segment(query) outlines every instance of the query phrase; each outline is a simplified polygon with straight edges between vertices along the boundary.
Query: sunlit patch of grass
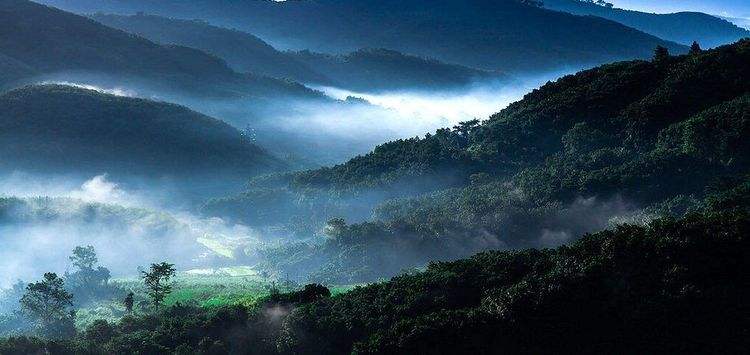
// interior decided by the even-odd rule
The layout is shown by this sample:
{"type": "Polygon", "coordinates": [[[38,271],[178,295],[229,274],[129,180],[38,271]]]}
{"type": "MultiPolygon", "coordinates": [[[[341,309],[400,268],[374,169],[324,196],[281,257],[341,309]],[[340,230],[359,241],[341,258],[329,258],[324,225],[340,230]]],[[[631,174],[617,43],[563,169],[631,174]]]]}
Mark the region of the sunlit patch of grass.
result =
{"type": "MultiPolygon", "coordinates": [[[[270,294],[274,286],[281,292],[288,292],[298,289],[300,285],[275,281],[261,277],[253,268],[246,266],[235,266],[211,269],[198,269],[180,273],[174,278],[172,291],[165,300],[165,305],[169,306],[177,304],[193,305],[208,308],[239,304],[251,306],[260,299],[270,294]]],[[[113,299],[108,301],[101,301],[78,310],[76,324],[79,329],[83,329],[97,319],[104,319],[111,322],[115,322],[125,315],[125,309],[121,299],[113,299]]],[[[135,314],[150,312],[142,306],[149,304],[145,288],[141,279],[136,277],[116,278],[110,281],[122,290],[123,297],[128,292],[134,292],[136,303],[134,310],[135,314]]],[[[345,293],[363,284],[328,286],[333,296],[345,293]]]]}

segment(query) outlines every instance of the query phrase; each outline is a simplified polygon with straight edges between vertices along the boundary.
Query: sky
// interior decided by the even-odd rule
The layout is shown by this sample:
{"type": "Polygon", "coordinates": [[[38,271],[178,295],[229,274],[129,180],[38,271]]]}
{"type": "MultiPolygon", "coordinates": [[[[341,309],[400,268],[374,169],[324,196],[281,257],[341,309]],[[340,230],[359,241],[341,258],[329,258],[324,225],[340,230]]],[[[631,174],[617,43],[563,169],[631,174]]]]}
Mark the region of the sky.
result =
{"type": "Polygon", "coordinates": [[[614,3],[616,7],[650,12],[663,13],[686,11],[696,11],[728,17],[750,18],[750,0],[607,0],[614,3]]]}

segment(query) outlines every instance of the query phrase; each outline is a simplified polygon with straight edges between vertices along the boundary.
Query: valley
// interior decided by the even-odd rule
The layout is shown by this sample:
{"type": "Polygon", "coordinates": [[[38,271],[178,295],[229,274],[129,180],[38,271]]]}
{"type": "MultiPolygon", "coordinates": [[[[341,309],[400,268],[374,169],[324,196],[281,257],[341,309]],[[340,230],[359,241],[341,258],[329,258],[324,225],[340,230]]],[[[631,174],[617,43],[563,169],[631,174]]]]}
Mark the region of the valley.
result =
{"type": "Polygon", "coordinates": [[[0,0],[0,271],[0,354],[413,354],[742,352],[747,349],[748,233],[750,221],[750,32],[714,15],[695,12],[652,14],[601,2],[571,0],[427,1],[268,0],[234,1],[0,0]]]}

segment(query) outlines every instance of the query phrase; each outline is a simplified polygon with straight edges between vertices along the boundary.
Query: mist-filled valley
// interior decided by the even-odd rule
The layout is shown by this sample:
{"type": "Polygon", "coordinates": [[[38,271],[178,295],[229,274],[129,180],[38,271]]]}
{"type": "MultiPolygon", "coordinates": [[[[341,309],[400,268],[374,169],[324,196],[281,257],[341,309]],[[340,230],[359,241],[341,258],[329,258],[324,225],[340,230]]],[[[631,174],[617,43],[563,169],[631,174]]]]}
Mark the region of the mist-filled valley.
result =
{"type": "Polygon", "coordinates": [[[747,347],[747,233],[750,221],[750,33],[716,16],[700,13],[650,14],[599,2],[579,0],[421,1],[328,0],[176,1],[0,0],[0,246],[0,354],[245,354],[646,352],[743,352],[747,347]]]}

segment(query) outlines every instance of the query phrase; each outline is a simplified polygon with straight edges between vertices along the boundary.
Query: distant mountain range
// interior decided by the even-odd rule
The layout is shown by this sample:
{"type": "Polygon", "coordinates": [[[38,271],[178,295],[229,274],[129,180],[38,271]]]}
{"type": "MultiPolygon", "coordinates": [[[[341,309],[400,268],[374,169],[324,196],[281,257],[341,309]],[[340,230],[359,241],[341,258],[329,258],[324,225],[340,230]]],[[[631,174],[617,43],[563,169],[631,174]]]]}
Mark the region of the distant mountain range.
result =
{"type": "Polygon", "coordinates": [[[259,38],[248,33],[210,25],[206,21],[196,20],[184,20],[144,14],[125,16],[97,13],[90,17],[96,21],[108,26],[141,36],[157,43],[168,45],[179,45],[199,49],[223,59],[235,70],[239,72],[250,72],[261,75],[280,78],[287,78],[302,82],[322,82],[326,81],[325,77],[288,55],[277,50],[259,38]]]}
{"type": "Polygon", "coordinates": [[[361,91],[427,88],[434,89],[467,85],[479,80],[507,79],[507,75],[443,63],[436,60],[407,55],[396,51],[383,49],[362,49],[346,55],[329,55],[307,51],[283,52],[277,50],[259,38],[248,33],[211,25],[204,21],[176,19],[144,14],[127,16],[106,14],[93,14],[91,18],[105,25],[138,35],[161,44],[185,46],[200,49],[223,59],[235,70],[319,85],[328,85],[361,91]]]}
{"type": "Polygon", "coordinates": [[[291,53],[294,58],[323,74],[335,85],[355,90],[362,91],[396,90],[401,89],[435,89],[466,86],[479,82],[485,82],[491,80],[511,80],[508,76],[501,73],[469,68],[464,66],[448,64],[435,60],[408,55],[396,51],[385,49],[363,49],[344,55],[333,55],[303,51],[291,53]]]}
{"type": "Polygon", "coordinates": [[[661,44],[676,52],[686,51],[685,47],[602,18],[577,16],[527,5],[515,0],[439,0],[427,2],[418,0],[366,0],[358,1],[336,0],[298,1],[240,1],[218,0],[172,1],[135,0],[126,2],[111,0],[46,0],[42,2],[80,13],[105,12],[131,14],[141,11],[164,16],[187,18],[200,18],[222,26],[237,28],[254,34],[281,48],[340,54],[367,48],[386,48],[400,52],[486,70],[510,72],[540,72],[583,67],[615,60],[650,57],[654,47],[661,44]]]}
{"type": "Polygon", "coordinates": [[[4,171],[20,170],[34,172],[63,174],[68,173],[92,174],[111,173],[118,175],[153,177],[169,176],[180,177],[208,177],[225,179],[240,178],[283,168],[284,164],[247,140],[235,129],[223,122],[189,110],[177,105],[105,94],[96,91],[60,85],[44,85],[21,88],[0,95],[0,150],[13,153],[0,157],[0,167],[4,171]]]}
{"type": "Polygon", "coordinates": [[[103,76],[121,82],[143,82],[173,90],[200,91],[203,95],[216,96],[273,96],[316,97],[321,96],[300,85],[278,80],[234,72],[221,58],[188,47],[171,45],[161,45],[119,30],[110,28],[84,17],[24,0],[1,0],[0,5],[0,67],[2,71],[0,86],[11,86],[45,77],[54,76],[58,78],[103,76]]]}
{"type": "Polygon", "coordinates": [[[683,12],[667,14],[655,14],[603,6],[591,2],[576,0],[543,0],[543,7],[550,9],[580,15],[592,15],[612,20],[664,39],[688,45],[695,41],[706,47],[712,47],[733,42],[750,35],[749,31],[721,18],[698,12],[683,12]]]}

